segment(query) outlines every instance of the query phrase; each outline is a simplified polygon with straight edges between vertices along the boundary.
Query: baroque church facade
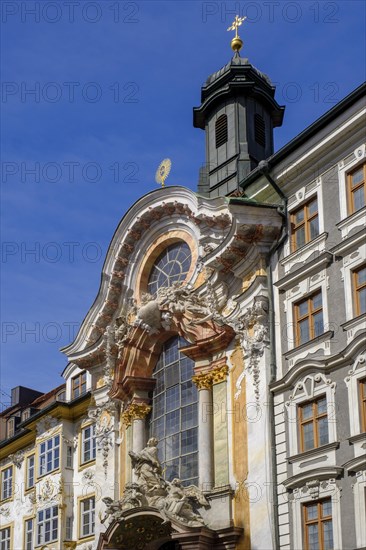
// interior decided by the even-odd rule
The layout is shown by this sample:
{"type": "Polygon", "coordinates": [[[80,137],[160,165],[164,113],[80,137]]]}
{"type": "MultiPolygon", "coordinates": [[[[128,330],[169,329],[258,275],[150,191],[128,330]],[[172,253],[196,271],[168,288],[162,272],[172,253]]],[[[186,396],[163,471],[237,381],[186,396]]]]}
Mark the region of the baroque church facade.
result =
{"type": "Polygon", "coordinates": [[[366,363],[365,359],[366,299],[366,206],[365,84],[358,88],[275,154],[272,131],[283,123],[284,107],[277,104],[270,79],[239,54],[241,40],[233,39],[234,58],[208,78],[201,91],[201,105],[194,109],[194,126],[205,131],[207,161],[199,174],[198,193],[173,185],[144,195],[130,208],[117,227],[105,259],[100,289],[75,339],[64,351],[68,359],[63,384],[45,395],[19,386],[12,391],[12,405],[1,413],[0,436],[0,550],[67,549],[90,550],[295,550],[366,549],[366,363]]]}

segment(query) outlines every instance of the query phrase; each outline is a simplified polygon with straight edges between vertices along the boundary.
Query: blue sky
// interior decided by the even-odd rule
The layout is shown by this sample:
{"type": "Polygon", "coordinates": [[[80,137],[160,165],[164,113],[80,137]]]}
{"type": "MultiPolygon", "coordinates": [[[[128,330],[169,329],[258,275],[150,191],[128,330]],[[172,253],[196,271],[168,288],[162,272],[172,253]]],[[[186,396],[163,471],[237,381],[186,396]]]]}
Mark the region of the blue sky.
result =
{"type": "Polygon", "coordinates": [[[2,217],[1,384],[4,392],[19,384],[46,391],[61,382],[60,375],[67,361],[58,349],[70,342],[77,327],[93,302],[99,286],[101,268],[112,235],[123,214],[141,195],[156,188],[154,177],[157,166],[164,157],[171,157],[173,165],[168,183],[196,188],[199,168],[204,162],[204,133],[192,126],[192,108],[200,103],[200,87],[208,75],[222,67],[231,57],[230,34],[226,32],[236,13],[248,16],[239,33],[245,42],[242,54],[277,83],[277,101],[287,106],[283,127],[274,131],[277,150],[365,80],[364,38],[365,3],[361,1],[242,2],[154,1],[119,2],[110,0],[69,2],[57,1],[20,2],[3,0],[2,5],[2,165],[1,200],[2,217]]]}

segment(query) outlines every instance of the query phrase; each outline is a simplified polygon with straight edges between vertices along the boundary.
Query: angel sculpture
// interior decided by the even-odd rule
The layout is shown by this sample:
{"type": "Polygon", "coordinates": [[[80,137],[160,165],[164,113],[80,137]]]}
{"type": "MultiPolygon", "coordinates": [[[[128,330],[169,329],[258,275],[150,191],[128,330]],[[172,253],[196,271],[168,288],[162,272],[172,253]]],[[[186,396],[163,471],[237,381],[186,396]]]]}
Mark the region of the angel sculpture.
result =
{"type": "Polygon", "coordinates": [[[165,512],[174,518],[185,523],[191,527],[195,527],[204,525],[204,521],[200,514],[195,512],[190,501],[195,502],[203,506],[208,506],[208,502],[201,491],[196,487],[192,485],[188,487],[184,487],[180,479],[174,478],[168,485],[168,495],[166,498],[165,512]]]}

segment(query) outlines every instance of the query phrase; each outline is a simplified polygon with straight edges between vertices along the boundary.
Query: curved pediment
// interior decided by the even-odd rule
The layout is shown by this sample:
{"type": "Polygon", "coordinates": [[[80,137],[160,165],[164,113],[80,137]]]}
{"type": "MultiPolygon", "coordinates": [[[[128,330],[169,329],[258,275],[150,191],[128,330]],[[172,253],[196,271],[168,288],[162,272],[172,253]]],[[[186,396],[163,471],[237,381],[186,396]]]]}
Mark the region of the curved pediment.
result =
{"type": "Polygon", "coordinates": [[[85,357],[98,356],[101,350],[106,329],[110,325],[119,317],[127,320],[132,305],[141,303],[149,272],[153,259],[164,244],[178,240],[188,243],[192,256],[192,264],[185,283],[193,287],[202,276],[203,269],[212,276],[219,273],[229,273],[235,276],[239,265],[241,277],[243,272],[243,262],[249,267],[253,260],[264,253],[279,236],[282,221],[280,216],[275,209],[268,207],[260,207],[223,197],[212,199],[198,196],[190,190],[182,187],[169,187],[147,194],[133,205],[120,222],[109,247],[102,271],[101,282],[97,297],[84,320],[74,342],[61,350],[68,356],[70,362],[82,362],[85,357]]]}

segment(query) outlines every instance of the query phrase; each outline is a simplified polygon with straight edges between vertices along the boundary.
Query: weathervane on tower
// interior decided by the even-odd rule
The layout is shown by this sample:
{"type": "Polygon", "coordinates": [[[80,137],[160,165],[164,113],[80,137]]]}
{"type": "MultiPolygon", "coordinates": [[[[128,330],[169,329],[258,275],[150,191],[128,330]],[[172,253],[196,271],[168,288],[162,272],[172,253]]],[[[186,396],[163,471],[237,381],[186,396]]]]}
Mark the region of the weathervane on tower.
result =
{"type": "Polygon", "coordinates": [[[242,25],[242,23],[248,18],[245,16],[240,18],[237,14],[235,18],[235,19],[231,26],[226,30],[229,31],[235,31],[235,36],[232,40],[231,42],[231,46],[234,51],[235,52],[239,54],[239,52],[241,49],[243,45],[243,41],[241,39],[238,34],[238,27],[242,25]]]}

